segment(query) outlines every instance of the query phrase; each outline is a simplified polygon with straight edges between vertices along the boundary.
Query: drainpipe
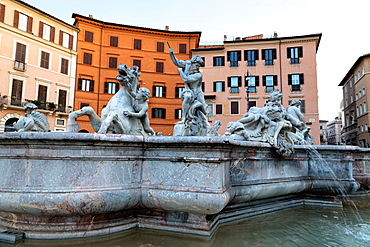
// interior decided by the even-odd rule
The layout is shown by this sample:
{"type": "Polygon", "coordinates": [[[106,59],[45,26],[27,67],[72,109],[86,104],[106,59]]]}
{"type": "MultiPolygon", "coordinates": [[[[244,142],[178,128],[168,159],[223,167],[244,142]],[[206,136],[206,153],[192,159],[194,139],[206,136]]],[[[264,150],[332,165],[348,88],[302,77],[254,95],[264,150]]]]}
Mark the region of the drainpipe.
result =
{"type": "Polygon", "coordinates": [[[283,94],[282,79],[282,64],[281,49],[281,37],[279,40],[279,58],[280,74],[280,90],[283,95],[285,94],[283,94]]]}
{"type": "Polygon", "coordinates": [[[102,42],[103,30],[104,26],[102,25],[101,29],[100,46],[100,53],[99,64],[98,81],[98,91],[97,108],[96,112],[99,116],[99,111],[100,111],[99,107],[100,99],[100,84],[101,76],[102,56],[102,42]]]}

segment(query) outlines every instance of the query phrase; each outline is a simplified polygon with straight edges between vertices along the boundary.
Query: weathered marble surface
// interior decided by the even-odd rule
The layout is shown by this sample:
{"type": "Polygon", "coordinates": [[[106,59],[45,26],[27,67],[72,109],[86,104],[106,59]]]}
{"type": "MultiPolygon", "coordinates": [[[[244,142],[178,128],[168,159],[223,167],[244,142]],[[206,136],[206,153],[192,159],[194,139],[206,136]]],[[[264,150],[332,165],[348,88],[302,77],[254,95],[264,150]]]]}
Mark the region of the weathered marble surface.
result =
{"type": "MultiPolygon", "coordinates": [[[[150,137],[112,134],[20,132],[18,133],[0,133],[0,230],[16,230],[25,232],[27,238],[39,238],[44,239],[86,237],[113,233],[137,227],[143,227],[204,235],[208,235],[221,223],[255,214],[303,204],[307,200],[301,197],[307,193],[338,194],[340,190],[350,191],[357,188],[352,176],[352,165],[361,163],[365,167],[369,166],[370,149],[363,149],[356,147],[332,146],[315,146],[327,163],[321,164],[313,151],[308,152],[305,146],[295,146],[296,152],[288,158],[281,158],[267,143],[247,142],[239,142],[223,137],[150,137]]],[[[370,177],[369,173],[363,175],[370,177]]]]}

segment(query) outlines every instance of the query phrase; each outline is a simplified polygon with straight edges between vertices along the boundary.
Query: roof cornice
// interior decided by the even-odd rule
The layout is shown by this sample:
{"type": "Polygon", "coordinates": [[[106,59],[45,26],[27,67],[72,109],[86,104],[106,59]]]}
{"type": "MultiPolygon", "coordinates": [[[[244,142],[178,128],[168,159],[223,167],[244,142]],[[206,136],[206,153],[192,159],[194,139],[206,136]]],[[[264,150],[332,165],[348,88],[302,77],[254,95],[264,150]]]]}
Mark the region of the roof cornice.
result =
{"type": "Polygon", "coordinates": [[[70,24],[48,13],[25,2],[20,0],[10,0],[17,3],[23,6],[32,10],[48,17],[63,25],[67,26],[72,29],[73,29],[78,32],[79,30],[78,28],[73,25],[70,24]]]}

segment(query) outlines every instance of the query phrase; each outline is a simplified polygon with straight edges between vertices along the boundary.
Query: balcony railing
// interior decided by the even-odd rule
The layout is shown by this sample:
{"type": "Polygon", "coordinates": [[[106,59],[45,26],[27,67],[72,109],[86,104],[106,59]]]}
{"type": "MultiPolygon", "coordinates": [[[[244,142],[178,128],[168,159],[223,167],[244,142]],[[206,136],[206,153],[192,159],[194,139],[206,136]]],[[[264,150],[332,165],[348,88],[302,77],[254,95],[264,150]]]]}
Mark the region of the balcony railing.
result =
{"type": "Polygon", "coordinates": [[[239,62],[237,61],[230,61],[230,62],[229,66],[232,67],[239,67],[239,62]]]}
{"type": "Polygon", "coordinates": [[[230,89],[230,93],[239,93],[239,87],[231,87],[230,89]]]}
{"type": "Polygon", "coordinates": [[[26,71],[26,63],[24,62],[15,60],[14,63],[14,69],[17,70],[22,71],[26,71]]]}

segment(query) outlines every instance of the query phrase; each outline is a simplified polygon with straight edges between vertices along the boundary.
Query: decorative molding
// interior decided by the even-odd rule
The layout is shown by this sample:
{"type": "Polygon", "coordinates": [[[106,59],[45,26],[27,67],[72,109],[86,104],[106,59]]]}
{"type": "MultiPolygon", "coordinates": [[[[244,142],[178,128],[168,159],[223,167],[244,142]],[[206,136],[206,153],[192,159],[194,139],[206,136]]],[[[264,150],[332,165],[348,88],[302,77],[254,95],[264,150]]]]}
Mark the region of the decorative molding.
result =
{"type": "Polygon", "coordinates": [[[20,72],[9,70],[11,71],[8,71],[9,74],[20,77],[27,78],[30,76],[28,75],[20,72]]]}

